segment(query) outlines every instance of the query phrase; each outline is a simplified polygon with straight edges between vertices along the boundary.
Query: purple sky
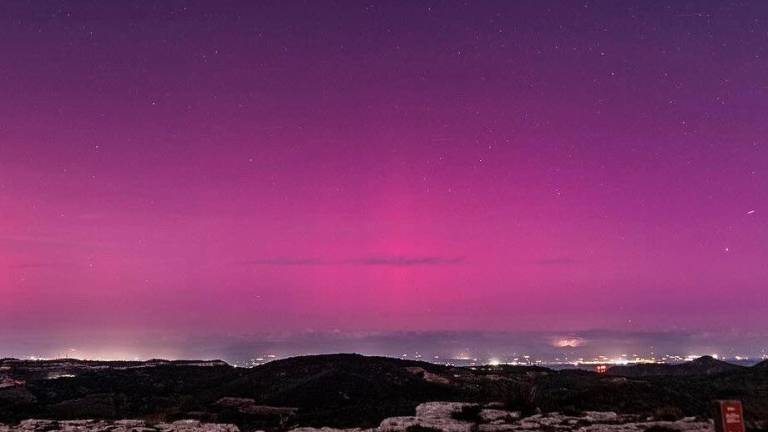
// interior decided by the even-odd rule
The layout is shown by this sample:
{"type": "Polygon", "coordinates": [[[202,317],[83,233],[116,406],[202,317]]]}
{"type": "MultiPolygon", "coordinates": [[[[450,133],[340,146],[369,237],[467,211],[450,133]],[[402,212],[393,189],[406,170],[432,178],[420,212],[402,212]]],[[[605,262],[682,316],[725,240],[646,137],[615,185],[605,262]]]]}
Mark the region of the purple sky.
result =
{"type": "Polygon", "coordinates": [[[65,335],[73,343],[87,343],[85,334],[141,334],[148,329],[175,337],[198,333],[227,334],[255,331],[576,331],[741,330],[768,328],[768,2],[491,2],[81,1],[57,2],[4,1],[0,11],[0,336],[65,335]]]}

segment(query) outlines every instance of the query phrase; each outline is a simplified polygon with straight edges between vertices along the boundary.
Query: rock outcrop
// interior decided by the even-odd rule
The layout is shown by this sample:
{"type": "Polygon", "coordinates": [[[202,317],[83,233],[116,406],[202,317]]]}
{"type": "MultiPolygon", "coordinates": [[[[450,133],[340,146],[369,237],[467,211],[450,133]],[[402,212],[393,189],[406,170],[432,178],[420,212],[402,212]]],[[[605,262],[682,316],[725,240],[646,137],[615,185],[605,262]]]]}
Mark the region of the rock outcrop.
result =
{"type": "MultiPolygon", "coordinates": [[[[568,415],[557,413],[538,414],[521,418],[520,413],[502,409],[500,404],[481,405],[470,403],[448,402],[429,402],[418,405],[413,416],[392,417],[384,419],[378,427],[370,429],[345,429],[301,427],[295,428],[289,432],[644,432],[648,430],[679,432],[713,432],[712,423],[691,417],[676,421],[656,421],[652,419],[642,419],[635,415],[622,415],[611,412],[584,412],[578,415],[568,415]]],[[[230,424],[204,423],[197,420],[182,420],[169,423],[149,424],[141,420],[98,421],[94,420],[43,420],[29,419],[12,426],[0,424],[0,432],[240,432],[237,426],[230,424]]],[[[231,398],[218,401],[222,405],[253,410],[277,411],[281,415],[293,416],[295,408],[280,408],[255,405],[252,400],[231,398]]]]}
{"type": "Polygon", "coordinates": [[[713,432],[714,428],[710,422],[689,418],[676,421],[655,421],[651,419],[641,419],[633,415],[620,415],[613,412],[599,412],[589,411],[576,415],[566,415],[558,413],[539,414],[522,418],[518,412],[504,410],[497,404],[480,405],[468,403],[448,402],[431,402],[418,405],[414,416],[391,417],[383,420],[378,428],[366,430],[356,429],[313,428],[305,427],[295,429],[291,432],[644,432],[650,428],[680,432],[713,432]]]}
{"type": "Polygon", "coordinates": [[[161,423],[150,425],[141,420],[126,420],[108,421],[86,420],[51,420],[27,419],[14,426],[0,424],[0,432],[240,432],[237,426],[230,424],[205,423],[195,420],[182,420],[169,423],[161,423]]]}
{"type": "Polygon", "coordinates": [[[233,409],[242,414],[258,416],[272,416],[281,418],[281,423],[288,420],[294,416],[299,408],[289,407],[277,407],[257,404],[255,400],[248,398],[225,397],[218,400],[214,405],[220,408],[233,409]]]}

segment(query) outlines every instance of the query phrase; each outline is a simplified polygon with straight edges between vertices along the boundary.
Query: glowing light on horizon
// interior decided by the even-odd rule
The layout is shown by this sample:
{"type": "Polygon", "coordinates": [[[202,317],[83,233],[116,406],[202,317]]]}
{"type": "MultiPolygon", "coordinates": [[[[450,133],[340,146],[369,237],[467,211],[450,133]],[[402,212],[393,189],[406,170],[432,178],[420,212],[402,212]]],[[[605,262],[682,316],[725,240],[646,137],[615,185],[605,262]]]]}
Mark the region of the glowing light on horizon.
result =
{"type": "Polygon", "coordinates": [[[552,345],[559,348],[574,348],[583,346],[586,342],[585,339],[578,337],[568,337],[564,338],[560,338],[553,341],[552,345]]]}

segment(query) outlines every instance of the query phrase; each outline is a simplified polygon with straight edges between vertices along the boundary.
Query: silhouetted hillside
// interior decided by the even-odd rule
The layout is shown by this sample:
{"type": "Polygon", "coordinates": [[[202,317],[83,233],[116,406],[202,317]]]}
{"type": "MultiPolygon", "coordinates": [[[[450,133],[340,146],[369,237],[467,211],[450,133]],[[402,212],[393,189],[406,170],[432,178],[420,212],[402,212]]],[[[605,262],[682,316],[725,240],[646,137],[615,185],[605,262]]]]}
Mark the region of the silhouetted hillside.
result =
{"type": "Polygon", "coordinates": [[[689,362],[671,365],[669,364],[642,364],[627,366],[615,366],[608,369],[608,374],[629,377],[664,376],[677,376],[710,375],[735,371],[743,369],[745,367],[718,360],[710,356],[704,356],[689,362]]]}
{"type": "Polygon", "coordinates": [[[430,363],[348,354],[288,358],[250,369],[235,368],[220,362],[77,362],[33,362],[7,361],[0,364],[0,422],[11,422],[26,418],[95,419],[141,418],[153,421],[195,418],[206,421],[235,423],[245,429],[282,429],[296,424],[318,426],[374,426],[386,417],[411,414],[418,404],[429,401],[502,402],[508,409],[531,413],[537,410],[574,412],[592,410],[668,416],[707,416],[711,399],[732,398],[743,400],[748,418],[768,420],[768,368],[761,366],[745,368],[706,358],[683,365],[659,367],[655,365],[617,369],[603,375],[581,370],[556,371],[538,367],[491,366],[470,368],[441,366],[430,363]]]}

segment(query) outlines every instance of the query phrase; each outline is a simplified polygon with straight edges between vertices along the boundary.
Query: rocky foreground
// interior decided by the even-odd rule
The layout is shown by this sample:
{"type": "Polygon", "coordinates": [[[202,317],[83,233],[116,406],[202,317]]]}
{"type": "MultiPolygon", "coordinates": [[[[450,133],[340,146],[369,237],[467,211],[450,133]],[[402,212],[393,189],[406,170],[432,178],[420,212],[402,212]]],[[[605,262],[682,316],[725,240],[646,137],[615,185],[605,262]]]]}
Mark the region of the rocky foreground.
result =
{"type": "Polygon", "coordinates": [[[709,422],[688,418],[676,421],[654,421],[650,419],[641,420],[634,416],[625,416],[610,412],[585,412],[577,416],[571,416],[557,413],[539,414],[522,418],[519,413],[500,409],[500,404],[490,404],[482,406],[476,404],[447,402],[430,402],[419,405],[414,416],[384,418],[378,428],[364,430],[360,429],[350,429],[342,430],[327,428],[296,428],[291,432],[427,432],[431,431],[454,432],[554,432],[562,431],[595,432],[643,432],[652,428],[659,432],[667,431],[690,432],[713,432],[713,427],[709,422]]]}
{"type": "Polygon", "coordinates": [[[31,419],[22,421],[17,425],[6,425],[0,424],[0,432],[52,432],[56,431],[65,432],[239,432],[239,428],[231,424],[203,423],[196,420],[182,420],[169,423],[161,423],[150,425],[142,420],[122,420],[112,421],[90,420],[52,420],[31,419]]]}
{"type": "MultiPolygon", "coordinates": [[[[641,432],[649,431],[660,432],[713,432],[712,423],[691,417],[675,421],[658,421],[648,418],[642,419],[635,415],[620,415],[613,412],[600,412],[590,411],[575,415],[552,413],[521,417],[520,413],[501,409],[501,405],[493,404],[484,405],[450,402],[429,402],[418,405],[414,416],[385,418],[377,428],[365,429],[344,429],[301,427],[291,429],[291,432],[497,432],[641,432]]],[[[233,424],[205,423],[195,420],[182,420],[169,423],[150,424],[141,420],[100,421],[96,420],[25,420],[16,425],[0,425],[0,432],[229,432],[239,432],[239,428],[233,424]]]]}
{"type": "MultiPolygon", "coordinates": [[[[706,418],[710,413],[710,402],[725,396],[742,401],[747,429],[768,431],[768,362],[751,367],[729,365],[711,358],[704,358],[681,365],[640,365],[600,374],[579,370],[553,370],[540,367],[508,366],[455,367],[407,360],[344,354],[285,358],[252,368],[235,368],[220,362],[96,362],[75,360],[35,361],[0,359],[0,423],[17,425],[23,419],[47,418],[62,419],[195,419],[208,422],[234,424],[244,431],[266,430],[283,432],[299,426],[362,427],[366,428],[393,427],[381,421],[396,416],[412,416],[423,420],[390,420],[422,424],[440,422],[422,413],[413,415],[417,405],[432,401],[459,400],[474,404],[504,400],[505,406],[475,406],[486,410],[501,409],[567,413],[614,410],[643,417],[620,416],[619,423],[645,422],[647,415],[666,420],[692,416],[706,418]]],[[[495,423],[465,415],[458,419],[450,414],[441,422],[462,429],[461,420],[486,429],[495,423]]],[[[515,419],[497,420],[495,424],[511,429],[529,425],[537,419],[515,419]]],[[[587,419],[564,419],[568,428],[581,427],[587,419]]],[[[545,416],[545,422],[558,421],[545,416]]]]}

